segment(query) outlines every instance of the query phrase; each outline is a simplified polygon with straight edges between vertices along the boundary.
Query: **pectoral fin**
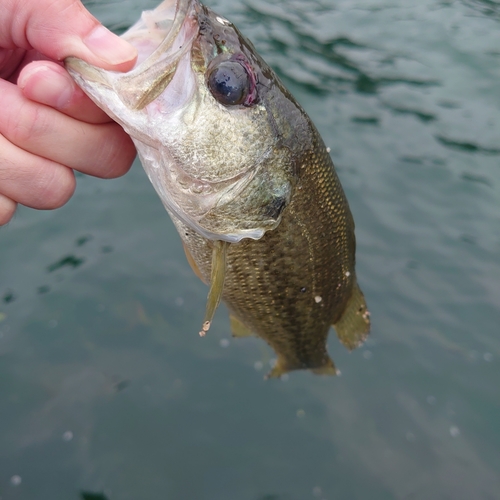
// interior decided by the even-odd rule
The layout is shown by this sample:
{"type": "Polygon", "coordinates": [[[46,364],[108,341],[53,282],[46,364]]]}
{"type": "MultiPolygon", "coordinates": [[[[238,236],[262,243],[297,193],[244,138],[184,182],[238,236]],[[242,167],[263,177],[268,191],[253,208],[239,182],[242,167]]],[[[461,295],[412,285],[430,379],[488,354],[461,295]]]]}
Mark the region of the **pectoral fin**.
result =
{"type": "Polygon", "coordinates": [[[353,288],[352,294],[340,319],[333,325],[339,339],[344,346],[350,350],[358,347],[363,344],[367,337],[370,329],[370,314],[367,309],[365,299],[357,283],[355,281],[353,288]]]}
{"type": "Polygon", "coordinates": [[[229,317],[230,319],[230,326],[233,337],[245,337],[252,336],[253,332],[242,322],[236,317],[231,313],[229,317]]]}
{"type": "Polygon", "coordinates": [[[207,299],[206,311],[202,330],[199,332],[200,336],[204,336],[209,329],[214,315],[222,296],[223,289],[226,270],[226,254],[229,243],[222,241],[215,241],[213,244],[211,273],[210,287],[207,299]]]}

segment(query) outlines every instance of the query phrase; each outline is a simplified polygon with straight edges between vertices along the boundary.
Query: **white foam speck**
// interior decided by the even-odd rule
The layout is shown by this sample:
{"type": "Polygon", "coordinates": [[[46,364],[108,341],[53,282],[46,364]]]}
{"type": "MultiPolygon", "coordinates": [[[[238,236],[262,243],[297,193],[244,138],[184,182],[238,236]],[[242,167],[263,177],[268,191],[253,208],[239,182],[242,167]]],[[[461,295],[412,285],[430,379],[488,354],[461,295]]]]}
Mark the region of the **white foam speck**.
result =
{"type": "Polygon", "coordinates": [[[73,438],[73,432],[68,430],[69,431],[64,432],[62,438],[65,442],[68,442],[72,440],[73,438]]]}
{"type": "Polygon", "coordinates": [[[14,486],[18,486],[22,483],[22,479],[21,476],[17,475],[13,475],[10,480],[12,485],[14,486]]]}
{"type": "Polygon", "coordinates": [[[257,371],[259,371],[263,369],[263,363],[260,361],[256,361],[254,364],[254,369],[257,371]]]}
{"type": "Polygon", "coordinates": [[[458,427],[456,426],[451,426],[449,430],[450,434],[452,437],[456,437],[460,435],[460,431],[458,427]]]}
{"type": "Polygon", "coordinates": [[[312,492],[315,497],[321,497],[323,493],[321,487],[317,486],[313,488],[312,492]]]}
{"type": "Polygon", "coordinates": [[[415,435],[411,432],[409,430],[406,434],[406,437],[407,441],[412,442],[414,442],[416,439],[415,435]]]}

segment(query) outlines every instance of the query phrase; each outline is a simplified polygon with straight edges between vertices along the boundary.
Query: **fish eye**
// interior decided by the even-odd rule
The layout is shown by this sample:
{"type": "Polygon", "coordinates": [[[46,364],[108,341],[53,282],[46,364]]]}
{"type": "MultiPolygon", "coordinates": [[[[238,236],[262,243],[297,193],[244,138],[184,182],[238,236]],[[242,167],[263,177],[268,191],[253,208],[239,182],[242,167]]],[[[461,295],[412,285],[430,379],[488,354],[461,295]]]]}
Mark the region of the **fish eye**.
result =
{"type": "Polygon", "coordinates": [[[212,94],[217,101],[224,105],[231,105],[244,104],[250,93],[250,88],[251,82],[247,70],[238,61],[224,61],[213,69],[208,76],[208,85],[212,94]]]}

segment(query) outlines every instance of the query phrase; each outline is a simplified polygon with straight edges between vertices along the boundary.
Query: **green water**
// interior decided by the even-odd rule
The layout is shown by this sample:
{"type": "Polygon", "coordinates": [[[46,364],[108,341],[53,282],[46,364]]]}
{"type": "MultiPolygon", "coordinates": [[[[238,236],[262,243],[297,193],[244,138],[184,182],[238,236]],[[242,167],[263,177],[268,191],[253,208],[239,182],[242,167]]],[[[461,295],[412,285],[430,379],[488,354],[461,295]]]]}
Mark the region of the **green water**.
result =
{"type": "MultiPolygon", "coordinates": [[[[64,208],[49,213],[20,208],[14,221],[0,232],[0,500],[165,500],[500,499],[500,62],[500,2],[492,0],[311,0],[307,1],[215,0],[209,4],[236,23],[271,64],[313,118],[330,148],[356,221],[358,276],[372,313],[373,331],[366,345],[349,355],[332,334],[328,348],[343,376],[335,379],[296,372],[284,380],[263,381],[274,354],[258,339],[232,340],[225,311],[221,310],[208,336],[198,338],[207,290],[190,271],[174,229],[139,164],[121,180],[105,181],[79,176],[77,194],[64,208]]],[[[126,28],[148,4],[130,0],[118,3],[87,3],[92,12],[116,31],[126,28]]]]}

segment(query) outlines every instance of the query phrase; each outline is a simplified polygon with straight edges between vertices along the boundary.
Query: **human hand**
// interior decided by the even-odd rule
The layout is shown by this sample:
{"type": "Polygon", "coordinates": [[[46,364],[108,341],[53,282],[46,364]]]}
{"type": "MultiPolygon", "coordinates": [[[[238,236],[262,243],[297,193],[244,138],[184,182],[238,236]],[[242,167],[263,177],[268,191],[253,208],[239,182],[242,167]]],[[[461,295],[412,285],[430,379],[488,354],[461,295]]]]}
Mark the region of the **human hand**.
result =
{"type": "Polygon", "coordinates": [[[83,6],[79,0],[0,0],[0,226],[10,221],[18,203],[37,209],[52,209],[60,207],[68,201],[75,188],[74,170],[103,178],[115,178],[127,172],[135,156],[135,149],[128,135],[88,98],[75,84],[60,62],[68,56],[75,56],[104,69],[126,71],[133,67],[136,57],[136,49],[103,27],[83,6]]]}

